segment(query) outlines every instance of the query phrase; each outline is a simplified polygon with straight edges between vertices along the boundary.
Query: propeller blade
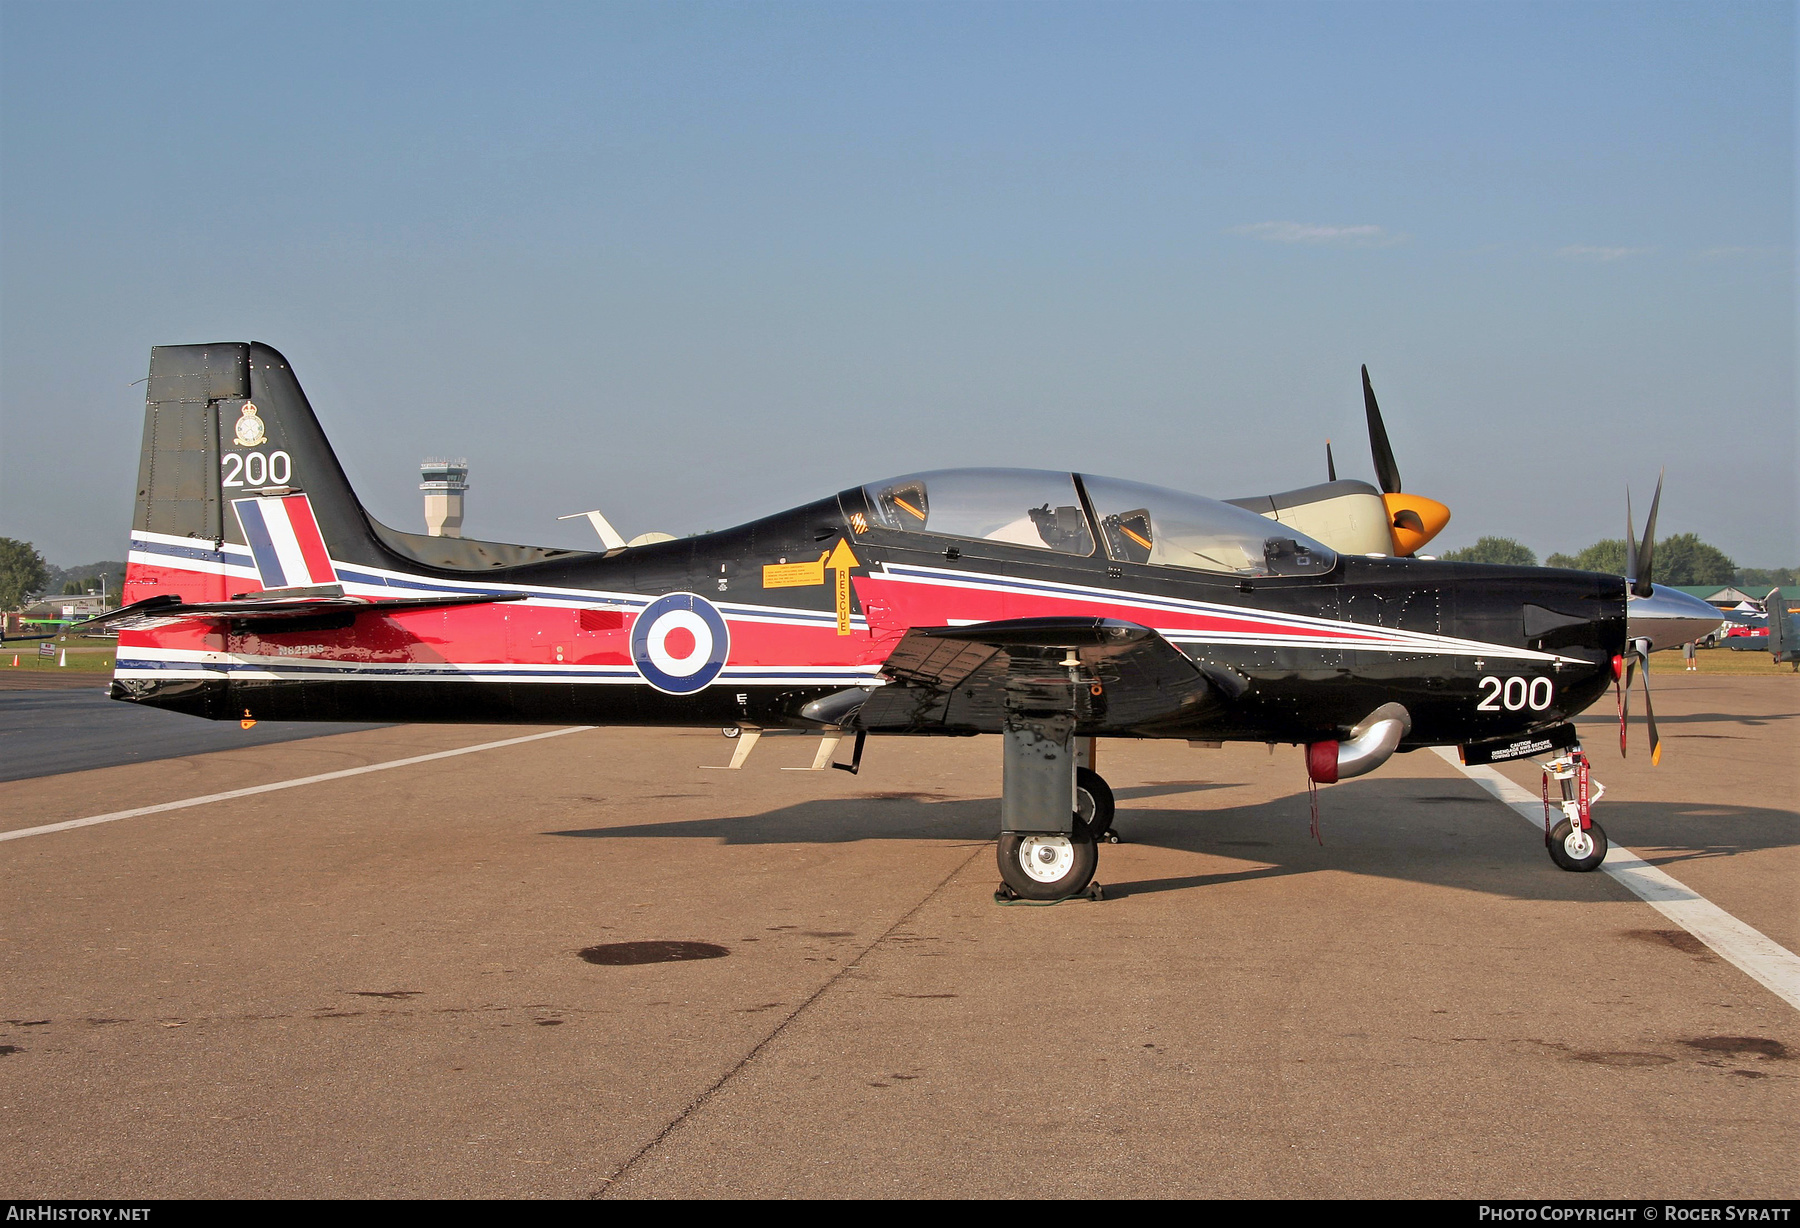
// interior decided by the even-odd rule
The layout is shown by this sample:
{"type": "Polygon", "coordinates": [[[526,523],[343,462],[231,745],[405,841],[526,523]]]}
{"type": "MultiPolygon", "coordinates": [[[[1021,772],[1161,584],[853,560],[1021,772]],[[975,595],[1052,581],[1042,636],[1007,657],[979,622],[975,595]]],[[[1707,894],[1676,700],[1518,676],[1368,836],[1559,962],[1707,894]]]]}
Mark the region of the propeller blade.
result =
{"type": "Polygon", "coordinates": [[[1328,481],[1333,482],[1337,481],[1335,466],[1332,453],[1331,442],[1328,438],[1326,447],[1327,457],[1328,477],[1328,481]]]}
{"type": "Polygon", "coordinates": [[[1649,675],[1648,663],[1646,659],[1643,677],[1643,695],[1651,754],[1652,766],[1660,765],[1660,740],[1650,698],[1649,675]]]}
{"type": "Polygon", "coordinates": [[[1379,485],[1383,492],[1389,494],[1399,493],[1402,489],[1400,476],[1372,387],[1366,365],[1361,372],[1372,454],[1379,485]]]}
{"type": "Polygon", "coordinates": [[[1628,703],[1627,695],[1628,691],[1622,677],[1615,677],[1615,689],[1617,697],[1619,716],[1619,739],[1621,758],[1627,757],[1628,703]]]}
{"type": "Polygon", "coordinates": [[[1638,568],[1634,570],[1634,582],[1632,590],[1637,596],[1646,597],[1652,595],[1652,574],[1655,525],[1664,473],[1659,472],[1659,477],[1651,508],[1648,514],[1641,547],[1637,552],[1638,568]]]}
{"type": "Polygon", "coordinates": [[[1637,543],[1629,487],[1627,493],[1627,531],[1625,537],[1626,559],[1626,576],[1630,590],[1635,592],[1638,567],[1637,543]]]}

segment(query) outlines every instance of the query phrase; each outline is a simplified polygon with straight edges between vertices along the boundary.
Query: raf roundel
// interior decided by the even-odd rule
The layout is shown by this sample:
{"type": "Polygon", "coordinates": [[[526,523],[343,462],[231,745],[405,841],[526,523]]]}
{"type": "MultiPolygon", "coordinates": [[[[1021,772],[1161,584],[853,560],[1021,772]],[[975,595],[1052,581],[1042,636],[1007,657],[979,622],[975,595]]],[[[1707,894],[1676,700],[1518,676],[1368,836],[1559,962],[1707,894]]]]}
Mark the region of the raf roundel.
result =
{"type": "Polygon", "coordinates": [[[716,679],[729,657],[729,628],[719,611],[703,597],[688,593],[671,593],[652,601],[636,618],[630,640],[633,661],[643,678],[657,690],[676,695],[692,694],[706,687],[716,679]]]}

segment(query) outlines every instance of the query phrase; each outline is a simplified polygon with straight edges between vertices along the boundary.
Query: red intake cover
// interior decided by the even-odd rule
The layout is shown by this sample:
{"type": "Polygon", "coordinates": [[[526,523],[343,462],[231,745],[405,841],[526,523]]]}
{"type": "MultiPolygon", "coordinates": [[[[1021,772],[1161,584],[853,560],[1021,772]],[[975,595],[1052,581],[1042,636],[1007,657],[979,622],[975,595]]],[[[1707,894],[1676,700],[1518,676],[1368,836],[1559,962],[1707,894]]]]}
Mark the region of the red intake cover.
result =
{"type": "Polygon", "coordinates": [[[1307,766],[1310,779],[1316,783],[1325,784],[1338,783],[1338,757],[1339,743],[1335,741],[1323,741],[1309,744],[1307,748],[1307,766]]]}

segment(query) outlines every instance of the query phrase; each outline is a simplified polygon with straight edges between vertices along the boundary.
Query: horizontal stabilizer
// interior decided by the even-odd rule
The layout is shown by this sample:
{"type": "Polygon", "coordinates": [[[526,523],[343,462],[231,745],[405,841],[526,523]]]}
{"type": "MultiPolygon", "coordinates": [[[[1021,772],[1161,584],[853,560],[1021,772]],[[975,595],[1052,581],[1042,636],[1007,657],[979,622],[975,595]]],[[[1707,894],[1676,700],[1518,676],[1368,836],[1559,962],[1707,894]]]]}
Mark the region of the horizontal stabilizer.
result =
{"type": "Polygon", "coordinates": [[[72,625],[70,630],[90,630],[105,626],[120,630],[163,625],[178,618],[221,621],[302,619],[334,614],[356,614],[368,611],[392,612],[522,600],[524,594],[490,594],[446,595],[412,598],[371,598],[345,595],[338,586],[322,586],[305,590],[277,590],[220,601],[189,603],[172,594],[161,594],[72,625]]]}

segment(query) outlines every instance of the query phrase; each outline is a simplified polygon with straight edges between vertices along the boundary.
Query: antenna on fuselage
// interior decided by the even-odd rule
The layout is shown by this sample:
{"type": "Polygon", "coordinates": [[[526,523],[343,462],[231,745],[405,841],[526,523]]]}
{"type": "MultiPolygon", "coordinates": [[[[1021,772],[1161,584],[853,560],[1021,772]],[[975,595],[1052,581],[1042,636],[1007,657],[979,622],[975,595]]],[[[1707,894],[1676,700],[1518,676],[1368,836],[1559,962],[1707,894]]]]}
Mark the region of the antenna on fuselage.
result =
{"type": "Polygon", "coordinates": [[[627,544],[626,540],[619,534],[599,510],[592,510],[582,513],[577,513],[558,517],[559,521],[586,517],[608,550],[624,548],[627,544]]]}

